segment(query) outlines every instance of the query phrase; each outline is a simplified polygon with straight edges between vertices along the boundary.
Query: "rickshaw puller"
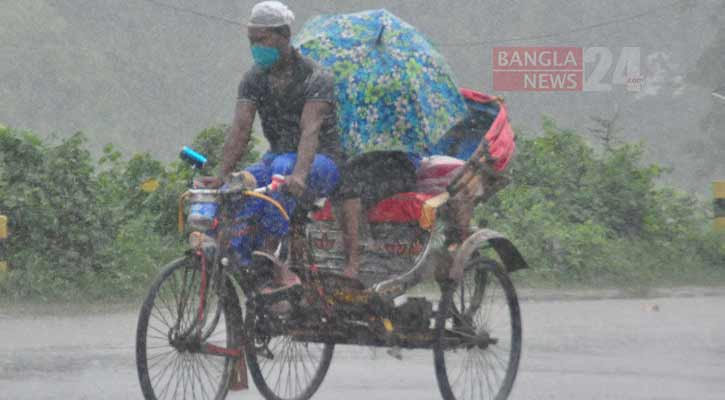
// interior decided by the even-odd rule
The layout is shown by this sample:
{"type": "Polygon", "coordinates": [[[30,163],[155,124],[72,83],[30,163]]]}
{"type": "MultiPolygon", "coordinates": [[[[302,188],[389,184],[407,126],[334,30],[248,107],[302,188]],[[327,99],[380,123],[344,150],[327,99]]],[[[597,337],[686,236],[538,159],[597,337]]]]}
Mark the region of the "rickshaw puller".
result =
{"type": "MultiPolygon", "coordinates": [[[[260,162],[245,169],[255,177],[258,188],[268,185],[273,175],[285,175],[286,191],[271,194],[292,215],[301,197],[323,197],[332,195],[339,183],[340,175],[338,168],[344,159],[338,134],[334,80],[331,73],[312,60],[302,55],[290,45],[290,25],[294,18],[293,13],[282,3],[275,1],[264,1],[253,6],[247,32],[255,64],[244,76],[240,84],[234,119],[223,148],[223,154],[219,179],[224,182],[247,148],[256,111],[260,116],[263,133],[269,144],[269,151],[260,162]]],[[[251,250],[261,248],[270,253],[276,248],[280,238],[289,232],[289,224],[273,206],[250,199],[242,206],[241,217],[254,215],[260,223],[253,234],[241,234],[232,240],[242,263],[251,263],[251,250]]],[[[274,283],[284,289],[300,283],[299,278],[285,265],[274,263],[274,283]]],[[[252,226],[240,226],[238,231],[244,233],[252,226]]]]}

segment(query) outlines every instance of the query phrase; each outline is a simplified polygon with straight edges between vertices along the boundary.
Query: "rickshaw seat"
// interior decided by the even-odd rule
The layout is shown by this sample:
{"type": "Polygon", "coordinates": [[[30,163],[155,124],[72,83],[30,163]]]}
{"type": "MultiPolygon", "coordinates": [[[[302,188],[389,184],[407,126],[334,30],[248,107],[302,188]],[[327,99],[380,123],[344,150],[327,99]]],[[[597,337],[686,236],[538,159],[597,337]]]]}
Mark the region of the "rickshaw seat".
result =
{"type": "MultiPolygon", "coordinates": [[[[370,223],[414,223],[419,221],[421,214],[424,202],[434,196],[434,194],[411,192],[405,192],[396,194],[380,201],[367,211],[367,221],[370,223]]],[[[312,213],[312,219],[315,221],[334,221],[335,219],[330,200],[326,199],[324,205],[321,209],[312,213]]]]}

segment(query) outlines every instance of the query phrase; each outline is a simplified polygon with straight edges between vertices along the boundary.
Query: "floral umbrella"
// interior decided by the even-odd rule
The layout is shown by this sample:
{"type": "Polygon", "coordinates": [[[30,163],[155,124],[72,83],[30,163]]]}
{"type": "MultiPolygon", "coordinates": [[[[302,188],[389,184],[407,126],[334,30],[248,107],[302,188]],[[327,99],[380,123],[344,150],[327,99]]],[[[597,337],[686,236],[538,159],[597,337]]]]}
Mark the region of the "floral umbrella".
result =
{"type": "Polygon", "coordinates": [[[444,59],[417,30],[385,9],[348,14],[318,16],[309,20],[295,37],[293,43],[300,51],[333,71],[335,75],[339,105],[338,114],[344,151],[351,155],[373,150],[405,150],[428,156],[438,140],[458,121],[466,116],[466,107],[444,59]]]}

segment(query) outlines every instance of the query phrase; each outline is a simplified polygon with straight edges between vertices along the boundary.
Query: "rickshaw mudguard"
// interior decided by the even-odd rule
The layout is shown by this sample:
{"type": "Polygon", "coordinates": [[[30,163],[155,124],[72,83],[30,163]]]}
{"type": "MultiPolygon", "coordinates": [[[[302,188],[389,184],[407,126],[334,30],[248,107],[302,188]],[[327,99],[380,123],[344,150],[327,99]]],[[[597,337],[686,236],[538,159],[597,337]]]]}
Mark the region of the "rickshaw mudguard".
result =
{"type": "Polygon", "coordinates": [[[520,253],[510,240],[498,232],[487,229],[481,229],[473,234],[467,239],[463,243],[459,248],[456,254],[452,265],[448,272],[448,278],[455,281],[462,279],[466,260],[470,259],[473,252],[488,244],[495,250],[503,263],[506,272],[510,273],[521,269],[528,268],[528,265],[520,253]]]}

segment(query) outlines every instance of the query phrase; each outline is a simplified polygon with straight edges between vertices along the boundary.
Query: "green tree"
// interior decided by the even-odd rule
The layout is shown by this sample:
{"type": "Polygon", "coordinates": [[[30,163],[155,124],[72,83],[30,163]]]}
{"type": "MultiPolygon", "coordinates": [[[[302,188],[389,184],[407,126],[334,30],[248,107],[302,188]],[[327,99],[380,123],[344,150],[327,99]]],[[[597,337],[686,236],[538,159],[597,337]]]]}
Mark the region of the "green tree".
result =
{"type": "Polygon", "coordinates": [[[513,177],[512,184],[476,211],[478,223],[509,234],[533,266],[533,271],[528,274],[552,283],[578,282],[583,284],[648,285],[673,281],[707,283],[714,277],[720,282],[725,277],[725,254],[721,238],[709,229],[709,221],[700,202],[694,197],[670,188],[657,186],[657,180],[665,171],[661,166],[644,164],[642,145],[622,143],[610,140],[604,151],[598,152],[574,131],[559,128],[552,120],[545,119],[539,136],[518,135],[516,156],[511,166],[513,177]]]}
{"type": "MultiPolygon", "coordinates": [[[[77,133],[53,146],[44,145],[37,136],[26,132],[14,132],[7,128],[0,131],[0,145],[3,176],[0,186],[0,209],[9,216],[11,235],[8,245],[8,253],[12,255],[12,265],[27,276],[37,276],[49,286],[61,290],[66,290],[69,283],[88,273],[99,272],[111,265],[104,251],[112,242],[116,229],[106,217],[106,210],[98,207],[97,182],[90,153],[84,148],[86,141],[82,134],[77,133]]],[[[35,295],[37,287],[27,284],[22,287],[23,295],[35,295]]]]}
{"type": "MultiPolygon", "coordinates": [[[[189,187],[195,170],[179,160],[165,165],[147,153],[134,155],[128,159],[112,146],[106,146],[98,162],[93,162],[84,135],[77,133],[57,144],[45,142],[32,133],[17,131],[0,126],[0,210],[9,216],[11,234],[7,248],[12,269],[8,278],[0,282],[0,293],[5,298],[101,298],[130,296],[144,289],[160,264],[179,254],[184,244],[176,229],[178,197],[189,187]],[[158,181],[156,190],[143,190],[142,185],[150,180],[158,181]]],[[[194,141],[214,162],[218,162],[224,137],[224,127],[214,127],[201,132],[194,141]]],[[[249,153],[239,166],[252,161],[258,156],[252,145],[249,153]]],[[[201,173],[211,173],[214,166],[210,166],[201,173]]]]}

